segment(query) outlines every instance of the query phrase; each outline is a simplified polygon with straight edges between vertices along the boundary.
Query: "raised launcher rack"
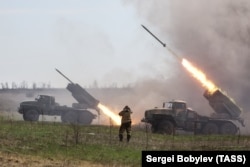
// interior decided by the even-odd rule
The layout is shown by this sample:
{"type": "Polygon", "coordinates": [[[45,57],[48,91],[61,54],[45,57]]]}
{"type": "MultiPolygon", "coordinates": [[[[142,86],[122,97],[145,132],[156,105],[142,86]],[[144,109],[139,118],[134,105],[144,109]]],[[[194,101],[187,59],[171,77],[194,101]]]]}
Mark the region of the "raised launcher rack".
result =
{"type": "Polygon", "coordinates": [[[99,101],[97,100],[84,89],[78,84],[73,83],[72,81],[61,72],[57,69],[55,70],[60,74],[66,79],[70,82],[67,86],[67,90],[69,90],[70,91],[72,95],[78,103],[73,103],[72,106],[74,108],[82,109],[86,109],[90,108],[91,109],[95,109],[99,114],[99,110],[98,107],[99,101]]]}
{"type": "Polygon", "coordinates": [[[205,91],[203,95],[209,102],[209,104],[215,112],[216,112],[215,117],[223,119],[236,120],[240,122],[242,126],[246,126],[244,125],[244,121],[240,116],[242,112],[242,110],[234,101],[234,100],[229,97],[223,92],[221,90],[217,89],[215,92],[211,93],[207,90],[205,91]]]}
{"type": "Polygon", "coordinates": [[[76,108],[80,108],[85,109],[89,108],[94,109],[98,111],[99,111],[97,107],[99,103],[99,101],[97,100],[92,96],[84,89],[79,85],[78,84],[70,83],[67,85],[67,89],[71,92],[73,97],[77,100],[78,103],[73,103],[73,107],[76,108]]]}

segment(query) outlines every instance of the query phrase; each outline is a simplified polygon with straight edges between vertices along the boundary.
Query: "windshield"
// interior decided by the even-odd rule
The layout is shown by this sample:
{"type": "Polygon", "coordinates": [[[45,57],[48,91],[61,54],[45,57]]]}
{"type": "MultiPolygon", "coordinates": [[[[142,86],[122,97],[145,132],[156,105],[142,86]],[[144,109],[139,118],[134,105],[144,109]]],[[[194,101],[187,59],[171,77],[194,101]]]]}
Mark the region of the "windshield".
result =
{"type": "Polygon", "coordinates": [[[40,95],[38,95],[35,99],[37,102],[40,98],[40,95]]]}
{"type": "Polygon", "coordinates": [[[163,108],[174,109],[182,109],[183,110],[184,109],[185,111],[186,107],[186,104],[182,102],[166,102],[163,104],[163,108]]]}
{"type": "Polygon", "coordinates": [[[167,108],[172,109],[173,105],[173,103],[171,102],[167,102],[164,104],[164,108],[167,108]]]}
{"type": "Polygon", "coordinates": [[[43,95],[42,95],[38,95],[35,99],[35,100],[40,101],[45,101],[49,99],[45,96],[43,95]]]}
{"type": "Polygon", "coordinates": [[[177,102],[179,103],[175,103],[175,109],[186,109],[186,104],[185,103],[181,103],[177,102]]]}

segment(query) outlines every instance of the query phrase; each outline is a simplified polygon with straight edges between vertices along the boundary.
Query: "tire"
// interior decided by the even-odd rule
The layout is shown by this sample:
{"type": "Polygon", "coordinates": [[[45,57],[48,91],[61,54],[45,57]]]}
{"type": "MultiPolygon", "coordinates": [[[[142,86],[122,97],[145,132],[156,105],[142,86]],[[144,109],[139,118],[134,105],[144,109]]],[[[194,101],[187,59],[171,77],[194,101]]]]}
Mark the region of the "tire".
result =
{"type": "Polygon", "coordinates": [[[67,119],[66,121],[66,117],[65,114],[67,114],[63,112],[61,115],[61,122],[66,123],[67,119]]]}
{"type": "Polygon", "coordinates": [[[207,123],[204,127],[202,131],[202,134],[208,134],[206,135],[211,134],[218,134],[219,130],[217,125],[214,123],[207,123]]]}
{"type": "Polygon", "coordinates": [[[26,121],[38,121],[39,119],[39,114],[37,110],[31,109],[32,110],[25,111],[23,114],[23,119],[26,121]]]}
{"type": "Polygon", "coordinates": [[[222,124],[220,128],[220,133],[226,135],[235,135],[237,132],[237,128],[233,123],[229,122],[226,122],[222,124]]]}
{"type": "Polygon", "coordinates": [[[67,123],[71,123],[76,124],[77,122],[77,113],[73,111],[68,111],[62,115],[61,118],[62,122],[67,123]]]}
{"type": "Polygon", "coordinates": [[[158,127],[157,129],[156,125],[152,125],[151,128],[151,132],[153,133],[157,133],[158,127]]]}
{"type": "Polygon", "coordinates": [[[85,111],[80,111],[77,113],[78,117],[77,121],[79,124],[86,125],[90,125],[93,119],[95,118],[93,114],[87,110],[83,110],[85,111]]]}
{"type": "Polygon", "coordinates": [[[162,121],[164,122],[160,122],[158,125],[158,133],[170,135],[173,134],[174,130],[174,126],[172,122],[168,121],[162,121]]]}

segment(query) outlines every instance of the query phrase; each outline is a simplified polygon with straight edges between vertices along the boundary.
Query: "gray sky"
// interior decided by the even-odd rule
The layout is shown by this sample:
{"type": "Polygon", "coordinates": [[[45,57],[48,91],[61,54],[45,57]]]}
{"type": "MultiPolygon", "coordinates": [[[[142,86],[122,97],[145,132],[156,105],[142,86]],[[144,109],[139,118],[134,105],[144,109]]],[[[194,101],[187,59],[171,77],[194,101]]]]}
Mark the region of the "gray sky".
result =
{"type": "Polygon", "coordinates": [[[171,63],[173,59],[159,44],[142,29],[141,24],[149,25],[149,28],[157,34],[156,26],[154,27],[141,17],[138,17],[137,9],[132,5],[127,4],[125,1],[111,0],[107,1],[93,0],[42,0],[38,1],[30,0],[0,0],[0,56],[1,60],[0,73],[1,78],[0,83],[8,82],[10,86],[12,82],[20,85],[24,80],[31,87],[33,83],[49,83],[53,87],[65,87],[68,82],[55,71],[56,67],[73,81],[87,87],[96,81],[101,88],[115,84],[118,86],[125,86],[135,82],[141,78],[166,78],[170,76],[171,63]],[[170,61],[169,65],[165,64],[170,61]]]}
{"type": "Polygon", "coordinates": [[[167,99],[180,98],[187,101],[190,106],[195,106],[201,112],[207,102],[202,96],[204,88],[182,68],[179,62],[141,27],[142,23],[178,54],[186,58],[207,74],[209,79],[226,92],[247,111],[249,111],[250,76],[249,72],[250,64],[250,30],[250,2],[245,0],[191,0],[187,1],[175,0],[83,0],[0,0],[0,54],[1,58],[0,75],[0,83],[10,83],[15,82],[19,84],[26,81],[31,88],[32,83],[50,83],[52,87],[66,87],[68,82],[56,72],[55,68],[59,69],[73,81],[84,87],[88,87],[96,81],[100,87],[115,85],[120,87],[135,83],[140,86],[137,91],[140,96],[136,96],[136,101],[128,95],[128,99],[144,106],[150,101],[161,101],[167,99]]]}

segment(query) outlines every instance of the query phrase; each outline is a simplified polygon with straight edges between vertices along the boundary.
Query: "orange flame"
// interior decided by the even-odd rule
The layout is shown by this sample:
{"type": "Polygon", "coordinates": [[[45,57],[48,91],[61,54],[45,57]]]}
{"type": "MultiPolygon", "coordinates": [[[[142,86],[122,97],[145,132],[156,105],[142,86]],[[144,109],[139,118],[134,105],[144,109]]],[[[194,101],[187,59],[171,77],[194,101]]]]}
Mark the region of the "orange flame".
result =
{"type": "Polygon", "coordinates": [[[109,109],[105,106],[100,103],[98,104],[98,108],[100,108],[104,114],[111,118],[115,123],[115,124],[119,125],[117,124],[120,124],[121,120],[120,122],[120,117],[109,109]]]}
{"type": "Polygon", "coordinates": [[[200,70],[194,66],[187,60],[183,58],[182,60],[182,64],[196,79],[201,82],[206,89],[208,89],[208,91],[212,93],[218,89],[216,85],[211,81],[207,79],[205,74],[200,70]]]}

